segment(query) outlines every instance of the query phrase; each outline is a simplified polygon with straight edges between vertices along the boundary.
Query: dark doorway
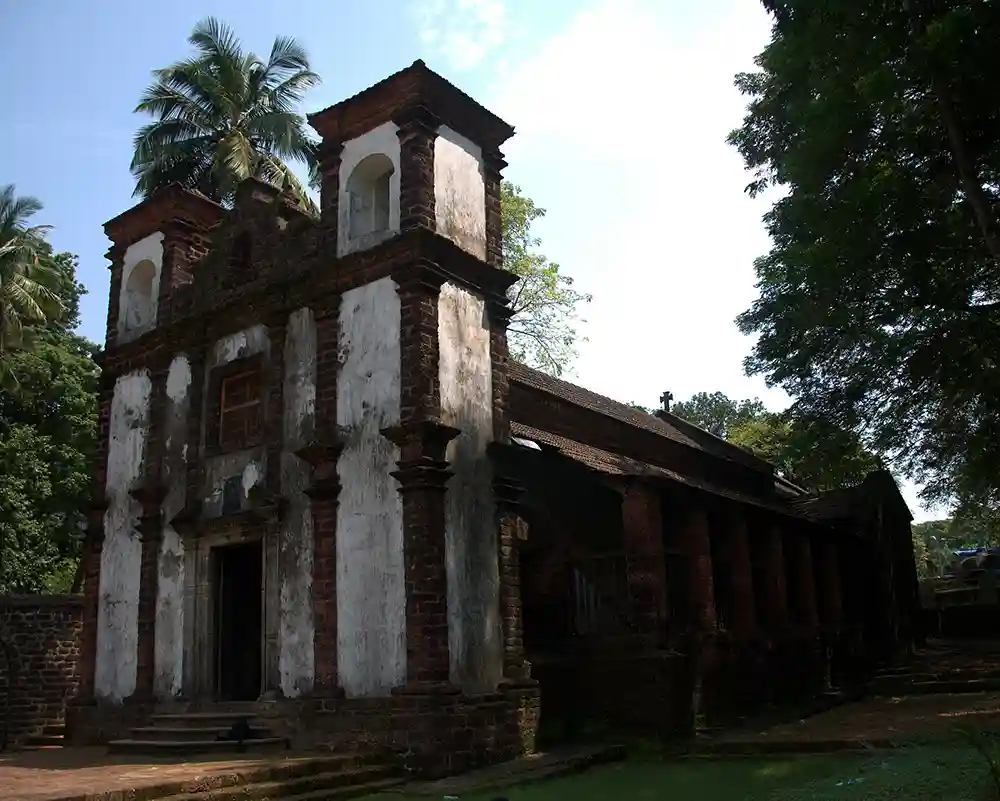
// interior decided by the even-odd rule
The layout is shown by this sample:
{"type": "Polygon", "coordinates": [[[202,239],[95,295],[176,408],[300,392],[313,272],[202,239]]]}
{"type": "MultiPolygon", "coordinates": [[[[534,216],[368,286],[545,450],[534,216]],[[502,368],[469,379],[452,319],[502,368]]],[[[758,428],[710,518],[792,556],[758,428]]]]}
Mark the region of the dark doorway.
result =
{"type": "Polygon", "coordinates": [[[219,700],[235,701],[256,700],[262,692],[262,575],[262,544],[257,542],[217,548],[213,550],[214,562],[215,640],[216,686],[219,700]]]}

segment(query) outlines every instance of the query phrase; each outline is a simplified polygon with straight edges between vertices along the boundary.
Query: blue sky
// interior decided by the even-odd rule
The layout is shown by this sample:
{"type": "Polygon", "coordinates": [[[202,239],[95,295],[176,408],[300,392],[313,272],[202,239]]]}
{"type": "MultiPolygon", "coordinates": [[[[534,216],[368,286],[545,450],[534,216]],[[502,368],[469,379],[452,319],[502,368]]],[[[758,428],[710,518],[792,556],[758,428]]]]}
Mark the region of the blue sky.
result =
{"type": "MultiPolygon", "coordinates": [[[[324,83],[307,98],[307,111],[323,109],[420,57],[516,127],[517,135],[507,146],[508,176],[549,213],[537,227],[545,253],[595,299],[585,312],[584,341],[572,379],[611,397],[653,405],[665,388],[681,400],[698,391],[720,390],[736,398],[759,396],[775,410],[787,404],[786,395],[742,374],[742,360],[751,345],[732,321],[755,297],[752,261],[769,247],[760,219],[768,199],[751,200],[742,192],[747,180],[737,153],[725,144],[726,135],[742,118],[744,103],[731,82],[735,72],[748,69],[769,38],[769,19],[756,0],[366,0],[302,0],[292,3],[209,0],[142,3],[131,0],[34,0],[30,2],[0,1],[0,27],[7,35],[0,55],[7,114],[0,131],[0,152],[6,157],[0,179],[46,204],[37,221],[52,224],[54,246],[80,254],[80,277],[91,293],[83,302],[83,334],[103,340],[108,280],[102,223],[133,204],[129,163],[133,133],[143,120],[131,112],[153,69],[187,55],[186,35],[198,20],[212,14],[232,25],[248,48],[265,55],[275,35],[293,35],[305,45],[324,83]]],[[[912,487],[905,487],[908,499],[920,518],[912,487]]]]}

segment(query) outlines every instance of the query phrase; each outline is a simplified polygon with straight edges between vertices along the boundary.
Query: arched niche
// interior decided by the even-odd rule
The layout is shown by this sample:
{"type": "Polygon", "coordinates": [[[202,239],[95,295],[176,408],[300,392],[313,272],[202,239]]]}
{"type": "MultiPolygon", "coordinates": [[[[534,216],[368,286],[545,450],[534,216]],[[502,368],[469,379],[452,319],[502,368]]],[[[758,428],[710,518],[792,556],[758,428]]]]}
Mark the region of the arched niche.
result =
{"type": "Polygon", "coordinates": [[[387,122],[343,144],[338,179],[338,208],[337,219],[339,256],[372,247],[400,232],[400,167],[401,149],[397,126],[392,122],[387,122]]]}
{"type": "Polygon", "coordinates": [[[349,200],[348,225],[348,237],[351,244],[373,239],[378,240],[390,231],[391,180],[395,170],[392,160],[383,153],[374,153],[361,160],[351,173],[347,183],[347,193],[349,200]]]}
{"type": "Polygon", "coordinates": [[[127,341],[140,335],[156,324],[159,292],[164,253],[162,232],[157,232],[135,242],[128,247],[121,262],[120,287],[118,291],[118,305],[117,334],[120,341],[127,341]]]}
{"type": "Polygon", "coordinates": [[[124,331],[129,332],[145,329],[152,323],[155,309],[155,296],[157,268],[153,261],[149,259],[143,259],[133,266],[129,272],[126,281],[124,291],[124,331]]]}

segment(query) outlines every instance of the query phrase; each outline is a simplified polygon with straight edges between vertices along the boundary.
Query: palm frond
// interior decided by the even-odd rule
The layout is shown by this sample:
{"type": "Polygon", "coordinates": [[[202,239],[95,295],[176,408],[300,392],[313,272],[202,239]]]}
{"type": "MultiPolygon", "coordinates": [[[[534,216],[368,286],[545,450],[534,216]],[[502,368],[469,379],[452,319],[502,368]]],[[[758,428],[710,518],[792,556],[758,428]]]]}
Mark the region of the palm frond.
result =
{"type": "Polygon", "coordinates": [[[306,189],[286,164],[273,156],[268,155],[262,158],[258,167],[257,178],[283,189],[287,189],[298,201],[300,208],[314,216],[318,216],[319,211],[306,189]]]}
{"type": "Polygon", "coordinates": [[[0,189],[0,230],[23,225],[32,216],[42,210],[43,206],[39,200],[30,196],[16,196],[14,184],[9,184],[0,189]]]}
{"type": "Polygon", "coordinates": [[[135,111],[152,115],[156,121],[139,129],[135,137],[131,168],[137,182],[135,194],[143,196],[172,181],[196,189],[224,203],[229,202],[238,183],[251,175],[268,172],[279,184],[285,182],[286,161],[303,161],[315,175],[315,147],[299,107],[307,90],[319,83],[319,76],[310,71],[306,50],[291,37],[276,37],[266,62],[244,49],[232,29],[210,16],[197,24],[188,39],[195,50],[195,56],[154,73],[154,83],[145,90],[135,111]]]}

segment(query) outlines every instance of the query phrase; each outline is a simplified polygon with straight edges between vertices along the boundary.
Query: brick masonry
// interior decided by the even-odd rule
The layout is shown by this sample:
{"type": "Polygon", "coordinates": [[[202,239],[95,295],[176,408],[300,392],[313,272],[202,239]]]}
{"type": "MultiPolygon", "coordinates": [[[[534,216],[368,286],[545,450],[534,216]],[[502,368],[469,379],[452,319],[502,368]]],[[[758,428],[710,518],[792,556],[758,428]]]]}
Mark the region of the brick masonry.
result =
{"type": "Polygon", "coordinates": [[[52,596],[0,596],[0,697],[0,730],[5,712],[10,740],[16,742],[27,736],[41,733],[44,727],[64,723],[67,700],[77,694],[80,680],[79,661],[83,628],[83,597],[75,595],[56,595],[52,596]]]}

